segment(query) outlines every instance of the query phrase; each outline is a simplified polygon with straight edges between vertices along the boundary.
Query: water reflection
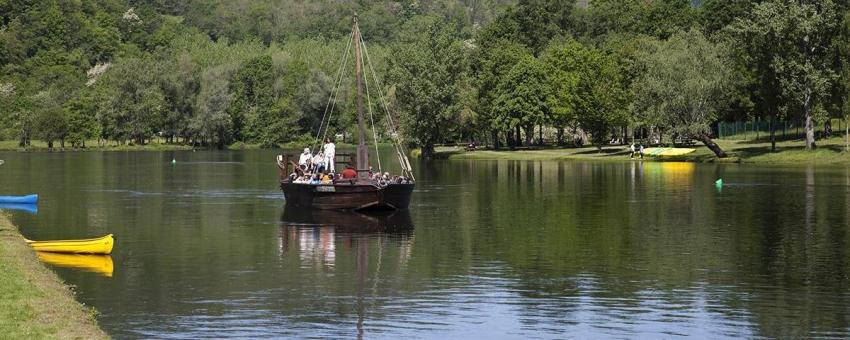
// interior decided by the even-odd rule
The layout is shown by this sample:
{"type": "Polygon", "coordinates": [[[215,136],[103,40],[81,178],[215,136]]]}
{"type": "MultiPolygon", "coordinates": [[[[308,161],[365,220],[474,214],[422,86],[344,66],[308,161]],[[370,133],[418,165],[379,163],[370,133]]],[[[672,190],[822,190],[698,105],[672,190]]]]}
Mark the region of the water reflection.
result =
{"type": "Polygon", "coordinates": [[[366,213],[342,211],[332,211],[310,210],[291,207],[286,207],[281,217],[279,244],[280,255],[284,256],[289,252],[297,252],[302,268],[317,267],[333,269],[337,255],[355,259],[355,287],[356,334],[358,339],[363,339],[365,334],[364,324],[368,313],[369,300],[376,298],[381,277],[384,258],[385,247],[392,246],[398,249],[399,264],[402,268],[407,264],[413,249],[413,225],[409,211],[382,211],[366,213]],[[370,262],[374,263],[374,274],[370,274],[370,262]],[[385,238],[392,238],[394,242],[386,242],[385,238]],[[377,247],[374,253],[370,251],[370,247],[377,247]]]}
{"type": "Polygon", "coordinates": [[[23,211],[34,215],[38,213],[38,205],[34,204],[29,204],[7,203],[0,203],[0,210],[12,210],[23,211]]]}
{"type": "Polygon", "coordinates": [[[99,274],[105,277],[112,277],[114,269],[113,261],[110,255],[93,255],[71,254],[66,254],[43,252],[36,252],[39,259],[43,262],[50,265],[59,267],[70,268],[99,274]]]}

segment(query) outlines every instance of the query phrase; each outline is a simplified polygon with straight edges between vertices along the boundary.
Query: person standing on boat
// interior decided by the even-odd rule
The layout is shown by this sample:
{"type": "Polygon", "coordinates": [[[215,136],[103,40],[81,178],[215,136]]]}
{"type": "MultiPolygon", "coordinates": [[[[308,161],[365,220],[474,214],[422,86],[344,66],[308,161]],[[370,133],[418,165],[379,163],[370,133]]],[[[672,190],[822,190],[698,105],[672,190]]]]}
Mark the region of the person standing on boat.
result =
{"type": "Polygon", "coordinates": [[[300,156],[298,164],[302,169],[304,171],[308,171],[309,169],[310,164],[312,160],[313,156],[312,156],[309,148],[305,148],[300,156]]]}
{"type": "Polygon", "coordinates": [[[331,172],[335,172],[335,145],[330,138],[327,138],[323,147],[324,148],[325,164],[326,168],[331,172]]]}

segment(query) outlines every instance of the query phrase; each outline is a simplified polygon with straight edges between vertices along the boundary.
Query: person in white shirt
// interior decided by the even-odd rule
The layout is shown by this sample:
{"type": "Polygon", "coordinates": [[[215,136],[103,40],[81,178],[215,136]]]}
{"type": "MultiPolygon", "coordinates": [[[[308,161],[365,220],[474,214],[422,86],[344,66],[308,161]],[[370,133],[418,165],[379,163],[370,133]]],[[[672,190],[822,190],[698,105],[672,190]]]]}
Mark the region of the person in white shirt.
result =
{"type": "Polygon", "coordinates": [[[327,138],[323,147],[324,148],[325,164],[326,168],[331,172],[335,172],[335,144],[328,138],[327,138]]]}
{"type": "Polygon", "coordinates": [[[309,169],[310,163],[312,160],[313,156],[312,156],[309,148],[305,148],[300,156],[298,164],[299,164],[303,171],[307,171],[309,169]]]}
{"type": "Polygon", "coordinates": [[[313,159],[313,165],[315,174],[316,173],[322,173],[325,169],[325,156],[320,150],[315,156],[313,159]]]}

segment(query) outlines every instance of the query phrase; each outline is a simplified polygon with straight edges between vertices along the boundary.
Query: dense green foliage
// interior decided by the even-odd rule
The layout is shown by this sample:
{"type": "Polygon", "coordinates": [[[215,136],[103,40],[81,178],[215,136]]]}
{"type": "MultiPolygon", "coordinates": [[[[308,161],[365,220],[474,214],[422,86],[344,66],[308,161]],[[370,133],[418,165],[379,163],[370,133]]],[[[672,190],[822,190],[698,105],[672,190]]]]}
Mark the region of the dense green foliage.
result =
{"type": "MultiPolygon", "coordinates": [[[[710,142],[712,127],[718,120],[767,119],[807,120],[809,128],[831,116],[846,117],[849,34],[846,1],[707,0],[696,6],[689,0],[592,0],[587,7],[566,0],[380,0],[358,1],[305,0],[292,3],[266,0],[168,2],[152,0],[42,1],[0,0],[0,139],[15,139],[24,147],[34,139],[82,148],[89,141],[143,144],[156,137],[165,142],[221,147],[237,141],[271,147],[285,142],[311,142],[326,117],[329,134],[351,141],[354,123],[352,64],[339,65],[349,41],[352,13],[356,11],[380,81],[370,77],[372,102],[379,106],[378,91],[388,95],[390,112],[400,118],[404,139],[430,153],[435,144],[474,141],[514,146],[547,143],[659,140],[670,133],[710,142]],[[330,97],[336,98],[333,116],[324,116],[330,97]],[[708,54],[697,55],[691,45],[708,54]]],[[[384,115],[377,115],[375,127],[384,127],[384,115]]],[[[815,146],[811,127],[807,145],[815,146]]],[[[390,138],[384,130],[378,138],[390,138]]]]}

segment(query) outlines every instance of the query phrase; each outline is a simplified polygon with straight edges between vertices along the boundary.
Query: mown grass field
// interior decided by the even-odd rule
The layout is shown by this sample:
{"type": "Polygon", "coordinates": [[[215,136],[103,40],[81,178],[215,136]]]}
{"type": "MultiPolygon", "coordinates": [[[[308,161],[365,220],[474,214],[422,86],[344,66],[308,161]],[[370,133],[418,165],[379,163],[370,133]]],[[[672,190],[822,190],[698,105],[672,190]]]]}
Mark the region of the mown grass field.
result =
{"type": "Polygon", "coordinates": [[[95,312],[83,306],[76,301],[71,290],[61,282],[58,276],[39,262],[35,254],[25,243],[17,228],[11,224],[7,217],[0,211],[0,338],[7,339],[104,339],[109,337],[95,324],[95,312]]]}
{"type": "MultiPolygon", "coordinates": [[[[645,160],[658,161],[722,162],[759,163],[794,164],[850,164],[850,152],[845,151],[845,141],[843,137],[835,137],[817,141],[818,148],[812,152],[805,149],[803,140],[793,140],[777,142],[777,152],[771,152],[770,142],[761,141],[750,141],[718,140],[717,143],[728,153],[729,157],[725,159],[719,159],[707,148],[699,143],[691,147],[697,150],[689,155],[674,157],[646,157],[645,160]]],[[[592,146],[579,148],[543,148],[510,150],[506,149],[498,150],[486,150],[466,151],[461,147],[437,147],[437,157],[452,159],[513,160],[549,160],[584,159],[618,161],[630,161],[628,146],[605,146],[601,150],[592,146]]]]}

